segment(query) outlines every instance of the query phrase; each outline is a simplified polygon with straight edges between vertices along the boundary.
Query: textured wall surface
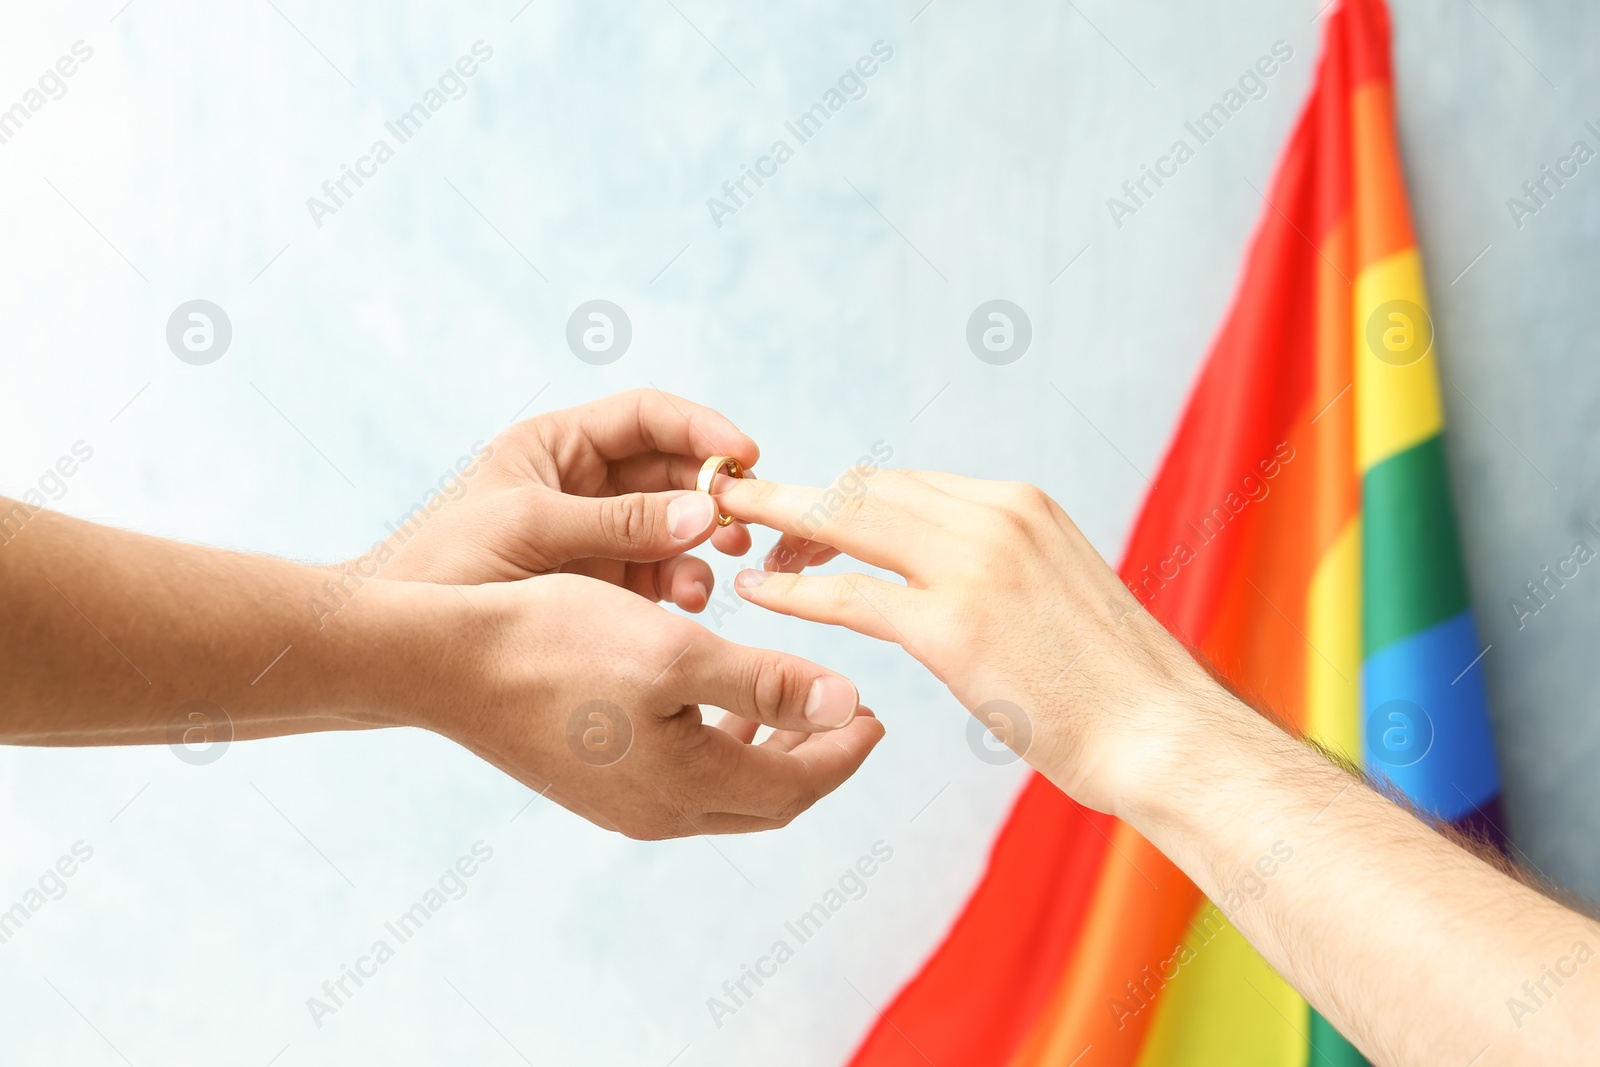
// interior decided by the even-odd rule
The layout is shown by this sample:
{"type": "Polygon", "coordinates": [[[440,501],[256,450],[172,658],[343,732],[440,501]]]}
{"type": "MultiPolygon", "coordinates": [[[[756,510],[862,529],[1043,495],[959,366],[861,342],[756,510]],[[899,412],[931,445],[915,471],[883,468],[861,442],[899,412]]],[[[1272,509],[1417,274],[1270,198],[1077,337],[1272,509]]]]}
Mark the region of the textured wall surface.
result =
{"type": "MultiPolygon", "coordinates": [[[[184,539],[328,562],[362,552],[462,454],[525,410],[562,407],[626,387],[651,384],[722,408],[762,442],[766,476],[822,483],[881,441],[901,464],[1034,480],[1064,503],[1103,552],[1115,558],[1232,286],[1276,157],[1315,67],[1318,5],[1261,0],[1157,12],[1108,3],[812,2],[724,8],[701,0],[407,5],[111,1],[10,11],[0,42],[0,108],[18,101],[80,39],[93,54],[0,148],[0,491],[20,495],[79,440],[94,450],[56,505],[83,517],[184,539]],[[1281,40],[1292,58],[1134,214],[1114,221],[1105,204],[1281,40]],[[314,219],[308,203],[480,39],[493,57],[338,210],[314,219]],[[577,360],[564,342],[568,315],[593,297],[620,303],[634,326],[630,349],[604,368],[577,360]],[[195,297],[217,302],[233,323],[229,351],[207,367],[179,362],[163,336],[173,308],[195,297]],[[1015,301],[1032,321],[1032,347],[1008,367],[979,361],[964,338],[972,309],[995,297],[1015,301]],[[894,54],[804,145],[784,129],[881,40],[894,54]],[[716,220],[706,201],[783,138],[795,150],[766,184],[716,220]]],[[[851,674],[890,732],[859,776],[782,834],[641,845],[600,832],[435,736],[407,731],[236,744],[210,766],[188,766],[165,748],[0,752],[0,910],[80,840],[93,856],[0,952],[0,1059],[28,1063],[837,1063],[942,932],[977,877],[986,846],[1023,777],[974,758],[961,708],[898,650],[744,609],[709,622],[734,639],[789,648],[851,674]],[[494,854],[454,900],[320,1026],[306,1005],[479,840],[494,854]],[[881,840],[893,858],[732,1017],[714,1021],[705,1004],[881,840]]],[[[1396,47],[1406,164],[1438,323],[1454,476],[1505,771],[1508,827],[1532,864],[1575,888],[1600,895],[1600,697],[1595,693],[1600,564],[1585,566],[1535,613],[1510,602],[1595,532],[1600,370],[1594,358],[1600,162],[1588,162],[1536,212],[1512,214],[1506,200],[1582,141],[1600,151],[1600,12],[1578,2],[1398,0],[1396,47]]]]}

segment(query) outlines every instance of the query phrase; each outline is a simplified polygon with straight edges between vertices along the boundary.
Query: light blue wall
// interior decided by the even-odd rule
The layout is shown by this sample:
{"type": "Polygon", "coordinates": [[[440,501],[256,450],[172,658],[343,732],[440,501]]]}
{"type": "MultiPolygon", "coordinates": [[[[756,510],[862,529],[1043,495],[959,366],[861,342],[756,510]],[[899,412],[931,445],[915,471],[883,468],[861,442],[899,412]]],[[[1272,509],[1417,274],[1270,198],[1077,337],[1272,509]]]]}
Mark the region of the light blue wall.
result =
{"type": "MultiPolygon", "coordinates": [[[[1232,286],[1272,168],[1316,63],[1316,5],[1252,2],[1144,12],[1105,2],[712,5],[703,1],[454,5],[242,5],[113,0],[11,14],[0,42],[0,104],[8,105],[79,38],[95,55],[1,152],[0,489],[19,494],[80,438],[95,450],[59,504],[73,514],[170,536],[327,562],[363,550],[475,441],[500,429],[536,393],[539,410],[647,383],[719,406],[761,440],[766,476],[824,482],[881,439],[899,463],[1034,480],[1062,500],[1103,553],[1115,557],[1232,286]],[[480,38],[495,52],[466,88],[319,230],[304,202],[480,38]],[[1115,227],[1104,202],[1280,39],[1294,57],[1139,213],[1115,227]],[[895,57],[721,229],[704,203],[881,39],[895,57]],[[224,306],[236,331],[228,354],[205,368],[174,360],[162,335],[173,307],[199,296],[224,306]],[[579,362],[563,343],[568,313],[595,296],[621,303],[635,327],[630,351],[607,368],[579,362]],[[1032,319],[1033,348],[1011,367],[980,363],[963,339],[969,313],[993,297],[1016,301],[1032,319]]],[[[518,1061],[645,1064],[838,1063],[956,913],[1022,775],[975,760],[955,701],[894,649],[742,610],[720,622],[728,637],[790,648],[852,674],[890,735],[858,777],[781,835],[641,845],[604,834],[526,791],[440,738],[406,732],[240,744],[203,769],[156,749],[0,752],[0,909],[80,838],[95,850],[67,891],[0,949],[0,1033],[18,1062],[171,1062],[282,1064],[518,1061]],[[471,887],[319,1030],[304,1003],[479,838],[495,850],[471,887]],[[879,839],[895,851],[867,888],[720,1029],[705,1005],[879,839]]],[[[1438,324],[1455,476],[1516,840],[1542,870],[1600,894],[1600,742],[1594,690],[1600,578],[1587,569],[1521,629],[1506,601],[1600,518],[1595,482],[1598,163],[1517,229],[1504,200],[1600,121],[1595,65],[1600,16],[1585,5],[1406,0],[1397,12],[1399,96],[1407,166],[1438,324]]]]}

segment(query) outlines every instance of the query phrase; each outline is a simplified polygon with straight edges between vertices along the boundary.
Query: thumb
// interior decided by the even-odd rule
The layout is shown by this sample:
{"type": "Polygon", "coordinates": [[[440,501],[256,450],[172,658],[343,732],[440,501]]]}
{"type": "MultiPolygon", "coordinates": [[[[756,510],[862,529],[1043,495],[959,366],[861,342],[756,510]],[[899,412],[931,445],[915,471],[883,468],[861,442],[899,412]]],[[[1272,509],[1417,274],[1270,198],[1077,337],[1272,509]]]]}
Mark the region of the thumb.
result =
{"type": "Polygon", "coordinates": [[[675,697],[683,703],[706,703],[779,730],[806,732],[830,731],[849,725],[860,707],[857,689],[849,680],[814,663],[789,654],[744,646],[703,631],[681,656],[671,684],[675,697]]]}
{"type": "Polygon", "coordinates": [[[709,494],[697,491],[671,491],[656,493],[633,493],[604,497],[588,497],[560,494],[546,513],[547,541],[567,559],[598,557],[637,562],[652,562],[675,556],[706,540],[716,528],[716,503],[709,494]]]}

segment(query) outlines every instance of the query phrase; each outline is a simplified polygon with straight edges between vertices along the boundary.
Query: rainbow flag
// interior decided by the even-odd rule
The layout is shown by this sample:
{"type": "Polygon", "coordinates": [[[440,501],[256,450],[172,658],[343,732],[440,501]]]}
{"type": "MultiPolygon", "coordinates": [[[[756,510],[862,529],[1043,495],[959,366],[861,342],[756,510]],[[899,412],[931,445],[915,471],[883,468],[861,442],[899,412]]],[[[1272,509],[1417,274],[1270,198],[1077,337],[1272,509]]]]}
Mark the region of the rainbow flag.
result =
{"type": "MultiPolygon", "coordinates": [[[[1387,12],[1380,0],[1343,0],[1326,18],[1324,51],[1313,92],[1277,168],[1237,293],[1132,536],[1120,575],[1152,612],[1244,693],[1403,790],[1420,808],[1494,836],[1499,789],[1475,631],[1464,580],[1442,448],[1442,413],[1432,329],[1397,148],[1387,12]]],[[[1365,1061],[1242,940],[1216,907],[1144,839],[1116,819],[1082,808],[1035,775],[996,841],[986,874],[941,946],[883,1013],[854,1056],[853,1067],[1069,1067],[1229,1065],[1341,1067],[1365,1061]]]]}

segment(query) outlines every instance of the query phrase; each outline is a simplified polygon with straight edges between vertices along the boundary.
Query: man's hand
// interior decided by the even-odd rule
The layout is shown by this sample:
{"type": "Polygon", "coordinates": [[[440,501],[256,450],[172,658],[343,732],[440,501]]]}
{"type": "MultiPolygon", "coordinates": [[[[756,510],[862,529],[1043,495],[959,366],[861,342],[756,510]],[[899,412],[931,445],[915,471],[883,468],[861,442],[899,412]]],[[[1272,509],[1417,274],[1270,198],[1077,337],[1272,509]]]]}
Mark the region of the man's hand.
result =
{"type": "MultiPolygon", "coordinates": [[[[418,687],[424,701],[414,722],[451,737],[535,790],[602,826],[642,839],[780,828],[850,777],[883,735],[883,727],[858,701],[852,683],[799,657],[732,644],[696,624],[611,585],[576,575],[551,575],[518,583],[479,586],[427,596],[447,617],[440,628],[460,634],[435,681],[418,687]],[[731,711],[716,727],[704,723],[703,703],[731,711]],[[776,730],[765,743],[749,743],[761,724],[776,730]]],[[[383,582],[386,597],[430,588],[383,582]]]]}
{"type": "Polygon", "coordinates": [[[752,603],[898,642],[948,682],[954,694],[1050,779],[1082,803],[1117,814],[1218,902],[1260,877],[1262,857],[1290,854],[1272,876],[1271,889],[1230,910],[1226,918],[1253,946],[1374,1063],[1389,1065],[1579,1063],[1600,1038],[1600,973],[1577,969],[1596,955],[1594,923],[1459,846],[1227,694],[1141,607],[1055,504],[1038,489],[932,473],[878,471],[855,492],[725,480],[713,486],[726,512],[785,531],[767,562],[775,572],[741,572],[735,587],[752,603]],[[905,586],[863,575],[806,576],[796,572],[839,551],[903,575],[905,586]]]}
{"type": "Polygon", "coordinates": [[[1030,762],[1082,803],[1106,811],[1116,811],[1125,769],[1139,764],[1132,748],[1163,725],[1155,716],[1160,705],[1179,694],[1224,694],[1174,638],[1149,616],[1056,504],[1031,485],[980,481],[949,474],[878,470],[853,495],[763,481],[718,480],[713,488],[725,512],[784,531],[768,558],[769,571],[741,571],[735,586],[743,598],[785,614],[836,624],[901,645],[948,685],[957,698],[1030,762]],[[905,586],[862,574],[811,576],[792,573],[835,555],[836,550],[903,576],[905,586]]]}
{"type": "Polygon", "coordinates": [[[718,528],[711,498],[692,489],[699,466],[709,454],[733,455],[747,470],[760,457],[756,444],[717,412],[655,389],[618,394],[584,406],[542,415],[518,423],[499,435],[430,501],[429,510],[384,542],[377,574],[384,578],[464,584],[515,580],[559,571],[596,577],[654,600],[667,600],[689,611],[704,610],[714,584],[708,564],[684,552],[708,539],[722,552],[738,556],[749,549],[749,534],[741,524],[718,528]]]}

